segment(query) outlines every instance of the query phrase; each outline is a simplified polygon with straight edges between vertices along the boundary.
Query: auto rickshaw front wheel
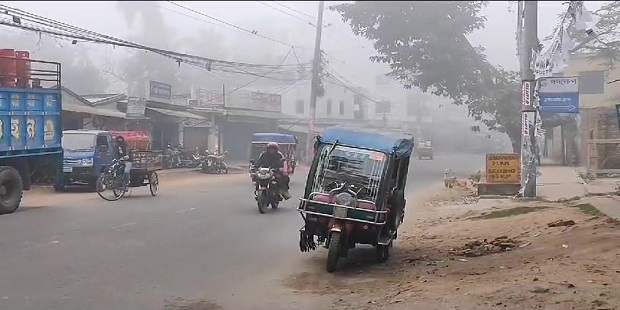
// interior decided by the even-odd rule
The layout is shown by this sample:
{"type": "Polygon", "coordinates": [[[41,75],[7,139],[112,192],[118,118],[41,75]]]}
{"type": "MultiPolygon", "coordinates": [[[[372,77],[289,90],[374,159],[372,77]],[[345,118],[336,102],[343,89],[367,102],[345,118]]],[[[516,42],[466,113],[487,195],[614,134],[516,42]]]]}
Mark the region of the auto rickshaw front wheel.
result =
{"type": "Polygon", "coordinates": [[[328,253],[326,267],[326,272],[330,273],[334,272],[337,268],[338,260],[340,255],[341,249],[340,250],[341,244],[340,240],[341,238],[341,232],[333,232],[330,238],[328,248],[328,253]]]}

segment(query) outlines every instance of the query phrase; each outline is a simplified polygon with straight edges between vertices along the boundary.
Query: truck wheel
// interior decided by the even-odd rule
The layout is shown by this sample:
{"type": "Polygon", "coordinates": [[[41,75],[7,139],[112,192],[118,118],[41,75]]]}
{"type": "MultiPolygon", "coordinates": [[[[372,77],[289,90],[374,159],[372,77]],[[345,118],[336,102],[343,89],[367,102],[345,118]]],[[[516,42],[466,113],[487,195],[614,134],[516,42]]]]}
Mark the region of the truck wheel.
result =
{"type": "Polygon", "coordinates": [[[0,214],[9,214],[14,212],[19,206],[22,198],[23,190],[23,183],[20,174],[14,167],[5,166],[0,168],[0,214]]]}
{"type": "Polygon", "coordinates": [[[55,183],[54,188],[56,192],[61,192],[65,190],[65,185],[56,185],[55,183]]]}

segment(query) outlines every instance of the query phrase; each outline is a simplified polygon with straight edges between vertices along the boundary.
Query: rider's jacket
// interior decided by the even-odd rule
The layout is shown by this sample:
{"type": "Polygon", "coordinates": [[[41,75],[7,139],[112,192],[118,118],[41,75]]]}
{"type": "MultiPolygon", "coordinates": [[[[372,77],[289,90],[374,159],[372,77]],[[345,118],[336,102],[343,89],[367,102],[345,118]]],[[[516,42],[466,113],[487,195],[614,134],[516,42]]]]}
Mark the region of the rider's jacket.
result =
{"type": "Polygon", "coordinates": [[[131,151],[128,146],[126,142],[121,142],[123,143],[117,143],[118,153],[119,158],[122,158],[127,155],[128,157],[129,155],[129,160],[127,161],[131,161],[132,157],[131,155],[131,151]]]}
{"type": "Polygon", "coordinates": [[[271,153],[267,151],[263,151],[265,152],[261,153],[257,161],[258,168],[259,167],[268,167],[274,169],[278,169],[283,167],[283,164],[282,159],[284,158],[283,154],[279,152],[279,151],[275,153],[271,153]]]}

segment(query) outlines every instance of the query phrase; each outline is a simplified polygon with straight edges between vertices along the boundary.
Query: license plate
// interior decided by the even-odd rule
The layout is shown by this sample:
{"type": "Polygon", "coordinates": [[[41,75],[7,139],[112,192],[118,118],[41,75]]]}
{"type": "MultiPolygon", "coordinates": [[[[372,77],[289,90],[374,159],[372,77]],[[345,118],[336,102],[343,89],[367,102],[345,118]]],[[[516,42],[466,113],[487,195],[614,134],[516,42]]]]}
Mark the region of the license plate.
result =
{"type": "Polygon", "coordinates": [[[334,207],[334,214],[333,212],[334,217],[341,218],[345,218],[347,217],[347,213],[348,209],[343,207],[334,207]]]}
{"type": "Polygon", "coordinates": [[[63,172],[67,173],[71,173],[73,171],[73,167],[68,166],[64,166],[63,168],[63,172]]]}

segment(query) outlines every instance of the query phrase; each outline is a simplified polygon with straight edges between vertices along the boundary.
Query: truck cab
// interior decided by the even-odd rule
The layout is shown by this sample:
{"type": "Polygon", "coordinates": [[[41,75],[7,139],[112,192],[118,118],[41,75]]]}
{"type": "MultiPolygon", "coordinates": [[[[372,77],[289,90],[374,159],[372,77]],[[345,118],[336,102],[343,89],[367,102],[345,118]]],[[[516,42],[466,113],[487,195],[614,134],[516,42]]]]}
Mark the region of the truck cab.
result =
{"type": "Polygon", "coordinates": [[[69,185],[87,185],[94,187],[99,176],[102,173],[110,166],[115,155],[115,151],[112,136],[109,131],[91,130],[68,130],[63,131],[62,142],[63,151],[64,151],[62,172],[63,176],[63,183],[55,187],[58,191],[69,185]]]}

